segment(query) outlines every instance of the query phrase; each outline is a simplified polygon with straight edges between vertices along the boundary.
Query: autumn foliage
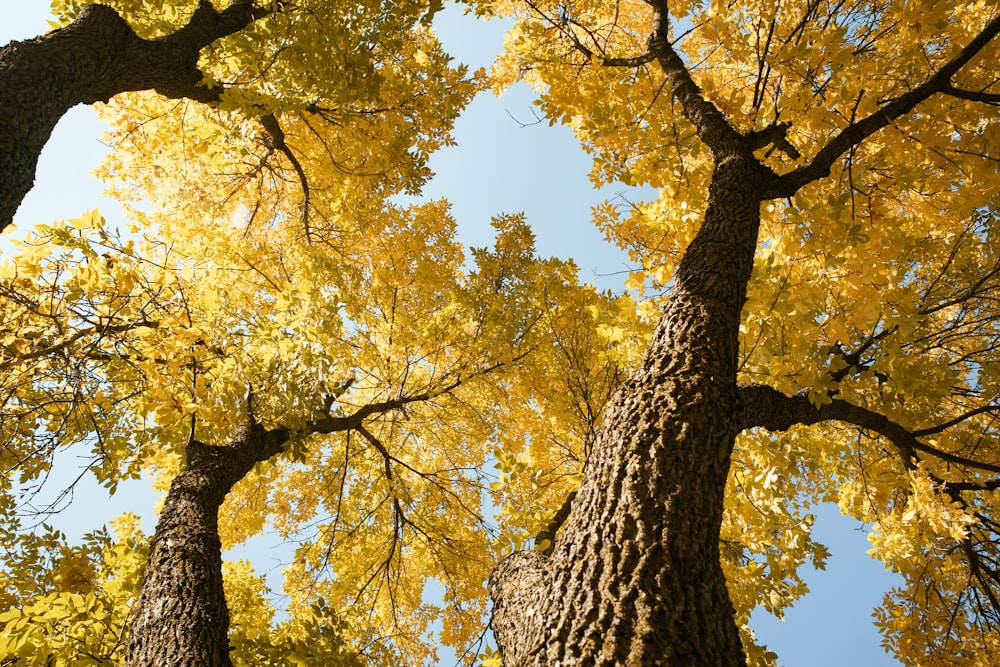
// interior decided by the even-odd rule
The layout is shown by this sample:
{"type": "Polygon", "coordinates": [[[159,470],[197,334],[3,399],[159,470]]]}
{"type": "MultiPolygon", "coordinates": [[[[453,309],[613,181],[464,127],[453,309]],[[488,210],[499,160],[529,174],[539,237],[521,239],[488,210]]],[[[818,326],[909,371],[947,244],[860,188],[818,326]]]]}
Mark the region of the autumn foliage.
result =
{"type": "MultiPolygon", "coordinates": [[[[111,150],[99,174],[130,212],[130,228],[114,229],[95,211],[40,225],[5,247],[0,272],[0,538],[6,557],[0,573],[0,662],[5,665],[122,664],[152,535],[128,512],[78,545],[25,519],[22,501],[61,456],[87,451],[90,471],[111,494],[123,480],[149,475],[165,493],[202,445],[228,447],[251,422],[282,441],[235,484],[219,510],[218,539],[223,550],[268,531],[296,548],[284,572],[284,607],[279,614],[261,575],[246,561],[223,564],[233,665],[436,664],[438,646],[450,646],[467,664],[499,665],[500,656],[482,643],[490,612],[486,582],[502,558],[525,549],[550,554],[595,452],[606,441],[601,416],[646,357],[660,313],[669,310],[681,262],[718,187],[718,122],[698,115],[683,86],[689,83],[750,150],[765,176],[752,270],[736,334],[740,432],[732,447],[718,550],[743,650],[750,665],[775,665],[778,657],[756,642],[748,620],[756,608],[781,616],[807,591],[799,568],[823,565],[828,549],[811,538],[812,507],[828,501],[870,528],[871,555],[902,577],[874,614],[886,647],[903,665],[991,664],[1000,658],[1000,364],[999,125],[998,10],[988,2],[685,2],[500,0],[469,4],[477,15],[511,20],[506,46],[491,72],[472,72],[449,58],[432,31],[436,3],[258,2],[251,22],[200,51],[203,100],[140,89],[99,104],[111,150]],[[453,123],[474,94],[529,81],[548,120],[569,125],[593,159],[592,184],[645,185],[649,201],[597,205],[592,221],[634,261],[629,278],[614,295],[581,283],[572,261],[537,257],[530,222],[518,215],[497,215],[493,248],[463,248],[447,201],[418,201],[430,154],[452,142],[453,123]]],[[[191,20],[195,2],[108,2],[143,40],[174,34],[191,20]]],[[[69,25],[87,2],[54,2],[58,22],[69,25]]]]}

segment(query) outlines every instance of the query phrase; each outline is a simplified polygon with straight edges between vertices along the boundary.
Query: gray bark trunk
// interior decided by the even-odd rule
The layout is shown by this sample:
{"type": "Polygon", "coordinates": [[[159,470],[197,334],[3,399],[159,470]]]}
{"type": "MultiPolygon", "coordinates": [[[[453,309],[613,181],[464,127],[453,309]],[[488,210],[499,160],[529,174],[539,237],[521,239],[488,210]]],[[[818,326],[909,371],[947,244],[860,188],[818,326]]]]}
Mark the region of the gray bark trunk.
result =
{"type": "Polygon", "coordinates": [[[269,431],[252,423],[239,432],[229,445],[213,447],[194,440],[188,444],[186,467],[172,483],[164,504],[151,546],[140,597],[133,611],[126,664],[130,667],[229,667],[229,615],[223,590],[221,563],[221,546],[218,534],[218,509],[232,486],[246,475],[255,464],[280,452],[289,434],[283,429],[269,431]]]}
{"type": "Polygon", "coordinates": [[[718,159],[705,220],[678,268],[674,289],[642,366],[608,408],[580,490],[551,555],[518,553],[502,563],[492,577],[490,591],[495,603],[492,626],[507,667],[593,665],[674,665],[715,667],[746,664],[719,557],[719,536],[730,456],[739,426],[736,376],[739,321],[752,264],[759,221],[759,166],[750,154],[735,146],[731,155],[718,159]]]}

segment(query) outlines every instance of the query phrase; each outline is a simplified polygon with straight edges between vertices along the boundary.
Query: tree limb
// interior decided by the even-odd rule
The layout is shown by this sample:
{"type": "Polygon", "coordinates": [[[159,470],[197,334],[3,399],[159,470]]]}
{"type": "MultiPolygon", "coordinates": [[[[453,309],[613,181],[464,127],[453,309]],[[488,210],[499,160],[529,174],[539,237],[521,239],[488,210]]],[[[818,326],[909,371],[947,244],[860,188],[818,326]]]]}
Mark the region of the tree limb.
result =
{"type": "Polygon", "coordinates": [[[281,152],[290,162],[300,182],[303,193],[303,203],[301,215],[301,219],[307,243],[311,240],[309,217],[310,190],[307,178],[302,166],[285,141],[285,135],[277,119],[272,112],[260,117],[259,121],[268,133],[267,145],[269,149],[281,152]]]}
{"type": "MultiPolygon", "coordinates": [[[[840,421],[855,425],[883,436],[895,446],[905,467],[912,470],[916,464],[916,451],[951,463],[990,472],[1000,473],[1000,465],[978,461],[940,450],[921,441],[915,434],[929,431],[912,431],[880,414],[835,397],[829,403],[816,407],[803,392],[790,397],[770,387],[758,385],[740,387],[740,403],[741,409],[740,430],[759,427],[772,431],[784,431],[795,425],[809,425],[829,421],[840,421]]],[[[936,427],[942,430],[948,426],[936,427]]]]}
{"type": "Polygon", "coordinates": [[[455,389],[463,383],[463,379],[459,378],[447,386],[434,390],[410,396],[403,396],[396,399],[367,404],[348,416],[326,416],[322,419],[307,423],[305,435],[312,434],[328,434],[348,430],[357,430],[362,426],[365,419],[372,415],[399,410],[412,403],[428,401],[450,392],[455,389]]]}
{"type": "Polygon", "coordinates": [[[764,199],[788,198],[809,183],[829,176],[833,164],[846,152],[896,119],[909,113],[920,103],[937,93],[954,94],[951,78],[1000,33],[1000,16],[997,16],[966,46],[953,58],[919,86],[894,99],[872,114],[845,127],[818,152],[809,163],[774,179],[766,186],[764,199]]]}
{"type": "Polygon", "coordinates": [[[0,118],[0,160],[5,166],[0,172],[0,232],[10,224],[17,209],[33,183],[38,157],[59,119],[73,106],[107,100],[122,92],[153,90],[169,98],[186,98],[206,103],[218,102],[221,89],[203,85],[204,75],[197,65],[201,50],[217,40],[237,32],[271,13],[245,0],[232,1],[226,9],[218,12],[208,0],[200,0],[187,24],[170,34],[150,40],[142,39],[113,8],[98,4],[86,5],[70,25],[25,42],[14,41],[0,49],[0,106],[5,112],[0,118]]]}
{"type": "Polygon", "coordinates": [[[16,364],[36,358],[51,356],[68,348],[84,337],[95,334],[101,336],[126,332],[135,328],[144,327],[156,328],[160,324],[155,321],[142,320],[126,324],[118,325],[97,326],[79,330],[60,341],[14,357],[0,363],[0,371],[8,371],[16,364]]]}
{"type": "Polygon", "coordinates": [[[611,67],[638,67],[651,62],[656,59],[655,55],[651,52],[647,52],[637,56],[627,57],[614,57],[612,58],[602,57],[598,60],[602,66],[611,67]]]}
{"type": "Polygon", "coordinates": [[[958,98],[972,101],[981,102],[995,106],[1000,106],[1000,93],[988,93],[984,91],[973,91],[960,89],[949,83],[942,89],[942,93],[958,98]]]}
{"type": "Polygon", "coordinates": [[[1000,412],[1000,405],[994,404],[987,404],[971,410],[941,424],[935,426],[917,430],[913,432],[914,437],[918,438],[939,433],[960,423],[974,416],[990,412],[995,413],[1000,412]]]}
{"type": "Polygon", "coordinates": [[[734,147],[744,147],[744,137],[733,128],[719,109],[704,97],[701,90],[692,78],[690,73],[668,39],[669,18],[666,0],[648,0],[654,11],[652,32],[648,40],[649,49],[662,68],[673,91],[674,97],[680,102],[684,115],[694,126],[699,137],[717,157],[732,151],[734,147]]]}
{"type": "Polygon", "coordinates": [[[791,126],[791,123],[785,122],[776,122],[763,129],[753,132],[746,136],[752,150],[756,150],[770,144],[780,150],[793,159],[797,159],[801,157],[800,152],[787,140],[787,133],[791,126]]]}
{"type": "Polygon", "coordinates": [[[577,494],[576,490],[567,495],[563,503],[549,522],[534,538],[535,543],[539,544],[548,539],[549,545],[544,549],[540,550],[542,554],[551,555],[554,547],[556,534],[568,518],[572,508],[572,503],[577,494]]]}

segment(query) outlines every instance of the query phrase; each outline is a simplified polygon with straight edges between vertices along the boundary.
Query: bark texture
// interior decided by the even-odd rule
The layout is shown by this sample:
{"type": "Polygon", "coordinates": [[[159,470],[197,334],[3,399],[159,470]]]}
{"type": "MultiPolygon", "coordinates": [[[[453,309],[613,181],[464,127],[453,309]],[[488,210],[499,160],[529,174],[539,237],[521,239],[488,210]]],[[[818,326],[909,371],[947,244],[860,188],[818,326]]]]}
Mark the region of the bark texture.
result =
{"type": "Polygon", "coordinates": [[[759,218],[759,166],[737,140],[716,170],[705,222],[679,268],[675,288],[641,368],[609,406],[581,488],[551,556],[518,553],[500,565],[490,583],[495,605],[492,625],[507,666],[596,665],[740,665],[746,663],[719,559],[719,534],[730,455],[739,428],[736,374],[738,324],[751,267],[759,218]]]}
{"type": "Polygon", "coordinates": [[[283,429],[269,431],[252,421],[226,446],[210,446],[192,439],[186,449],[186,467],[171,484],[152,542],[141,593],[133,613],[126,664],[130,667],[226,667],[230,665],[228,636],[229,614],[223,590],[221,563],[221,545],[218,535],[218,510],[229,490],[256,464],[280,452],[290,433],[283,429]]]}
{"type": "Polygon", "coordinates": [[[746,664],[719,556],[719,538],[731,451],[741,425],[737,384],[738,329],[755,252],[763,184],[775,176],[754,158],[755,140],[738,134],[705,98],[668,42],[666,4],[655,1],[650,53],[660,65],[684,113],[713,154],[715,165],[704,221],[678,266],[673,289],[641,367],[609,404],[586,469],[586,475],[551,556],[518,554],[502,562],[490,580],[490,593],[495,603],[492,626],[507,667],[617,665],[722,667],[746,664]]]}
{"type": "Polygon", "coordinates": [[[90,5],[81,10],[77,19],[67,27],[28,41],[14,41],[0,50],[0,159],[5,164],[0,173],[0,232],[9,225],[23,198],[33,185],[38,158],[56,123],[73,106],[107,100],[121,92],[153,89],[167,97],[184,97],[207,102],[218,99],[218,91],[201,86],[202,74],[197,65],[200,50],[217,39],[238,31],[267,13],[247,1],[233,2],[223,12],[216,11],[210,2],[203,0],[198,3],[188,24],[174,33],[152,40],[142,40],[113,9],[102,5],[90,5]]]}

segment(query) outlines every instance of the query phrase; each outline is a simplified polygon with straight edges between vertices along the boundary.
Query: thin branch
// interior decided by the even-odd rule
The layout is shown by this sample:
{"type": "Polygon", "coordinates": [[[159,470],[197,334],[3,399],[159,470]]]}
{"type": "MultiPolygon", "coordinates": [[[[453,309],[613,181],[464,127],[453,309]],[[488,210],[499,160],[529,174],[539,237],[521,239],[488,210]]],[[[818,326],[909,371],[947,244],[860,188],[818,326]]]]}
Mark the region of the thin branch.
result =
{"type": "Polygon", "coordinates": [[[918,438],[939,433],[963,422],[979,414],[1000,412],[1000,405],[992,404],[988,404],[969,411],[937,426],[930,427],[914,431],[913,436],[918,438]]]}
{"type": "Polygon", "coordinates": [[[0,364],[0,371],[6,371],[10,369],[16,364],[33,359],[52,355],[63,351],[82,338],[94,334],[102,336],[130,331],[135,328],[142,327],[154,328],[159,326],[159,322],[140,320],[140,321],[122,325],[97,326],[80,330],[60,342],[19,355],[0,364]]]}
{"type": "MultiPolygon", "coordinates": [[[[391,456],[383,443],[362,425],[359,425],[354,429],[361,434],[370,444],[374,446],[381,456],[383,460],[385,474],[387,479],[391,484],[394,479],[391,465],[393,461],[398,461],[395,457],[391,456]]],[[[394,499],[394,503],[398,503],[398,499],[394,499]]]]}
{"type": "Polygon", "coordinates": [[[291,164],[300,182],[303,192],[303,203],[301,218],[307,242],[311,240],[311,235],[309,223],[309,213],[310,191],[307,178],[301,165],[286,143],[284,133],[273,112],[260,117],[260,123],[269,134],[266,142],[269,149],[277,150],[285,155],[291,164]]]}
{"type": "Polygon", "coordinates": [[[967,100],[985,103],[994,106],[1000,106],[1000,93],[989,93],[982,91],[972,91],[958,88],[949,83],[940,91],[944,94],[967,100]]]}
{"type": "MultiPolygon", "coordinates": [[[[410,404],[429,401],[451,392],[472,378],[486,375],[505,366],[505,362],[498,362],[465,376],[459,376],[454,381],[447,385],[410,396],[402,396],[396,399],[367,404],[348,416],[336,417],[328,415],[321,419],[307,424],[305,431],[302,435],[317,434],[328,434],[348,430],[357,430],[369,416],[401,409],[410,404]]],[[[518,361],[521,357],[513,360],[518,361]]]]}
{"type": "Polygon", "coordinates": [[[441,389],[410,396],[405,396],[392,400],[373,403],[365,405],[349,415],[341,417],[327,416],[322,419],[307,424],[305,434],[327,434],[349,430],[357,430],[362,426],[365,419],[372,415],[399,410],[412,403],[428,401],[451,391],[462,384],[462,378],[441,389]]]}
{"type": "Polygon", "coordinates": [[[577,495],[577,491],[572,491],[566,498],[551,520],[534,538],[536,545],[548,539],[549,545],[544,549],[540,551],[547,555],[551,554],[555,545],[555,538],[558,531],[568,518],[571,512],[572,503],[577,495]]]}

